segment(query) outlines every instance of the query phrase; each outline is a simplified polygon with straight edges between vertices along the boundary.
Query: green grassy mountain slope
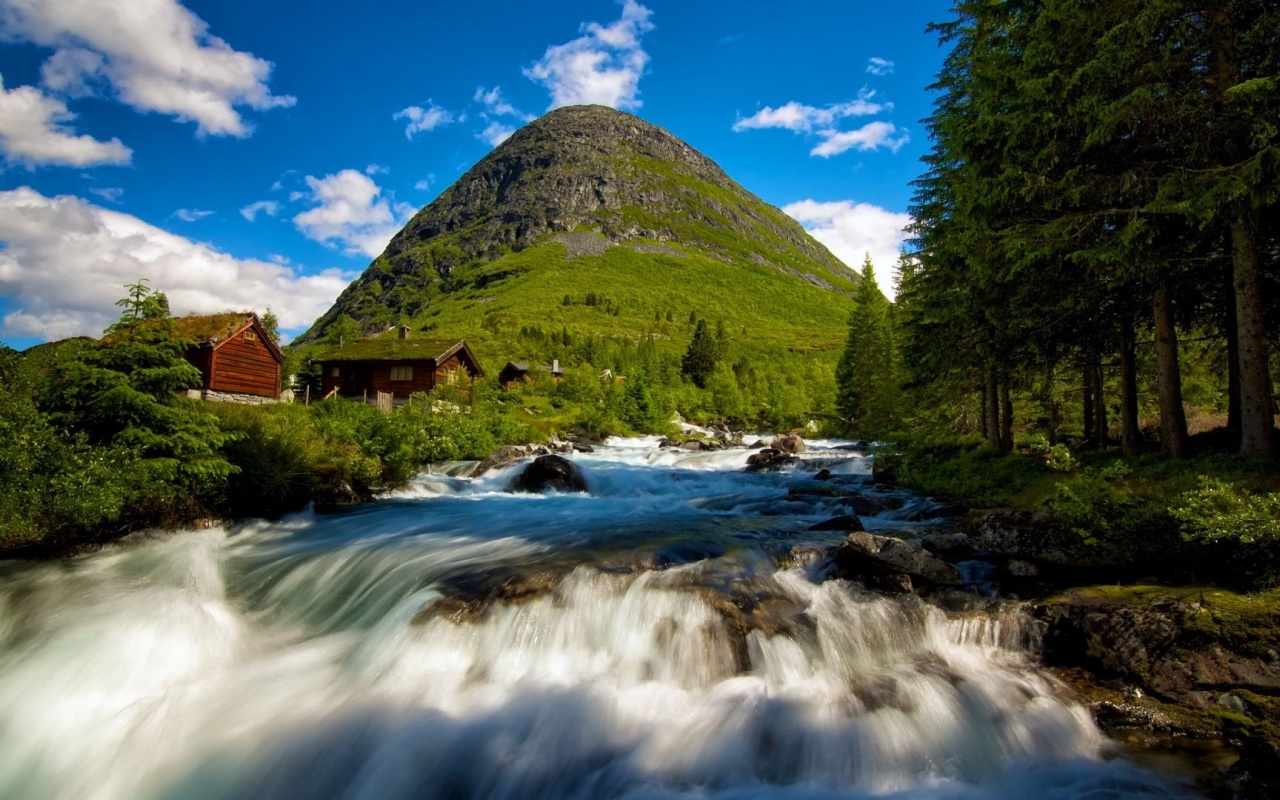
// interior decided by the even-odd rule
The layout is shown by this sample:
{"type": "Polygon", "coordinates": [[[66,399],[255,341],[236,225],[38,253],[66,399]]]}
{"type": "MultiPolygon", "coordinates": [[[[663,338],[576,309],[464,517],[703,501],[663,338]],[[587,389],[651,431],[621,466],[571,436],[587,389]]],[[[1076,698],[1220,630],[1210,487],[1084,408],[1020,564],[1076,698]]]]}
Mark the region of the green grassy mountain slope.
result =
{"type": "Polygon", "coordinates": [[[738,341],[776,342],[796,351],[836,348],[843,339],[854,275],[795,222],[733,182],[717,165],[666,131],[627,114],[596,105],[556,109],[517,132],[417,214],[299,341],[299,345],[318,340],[342,314],[354,318],[367,336],[401,323],[432,337],[466,337],[480,356],[491,361],[522,356],[519,332],[530,325],[582,334],[687,340],[690,314],[722,324],[738,341]]]}

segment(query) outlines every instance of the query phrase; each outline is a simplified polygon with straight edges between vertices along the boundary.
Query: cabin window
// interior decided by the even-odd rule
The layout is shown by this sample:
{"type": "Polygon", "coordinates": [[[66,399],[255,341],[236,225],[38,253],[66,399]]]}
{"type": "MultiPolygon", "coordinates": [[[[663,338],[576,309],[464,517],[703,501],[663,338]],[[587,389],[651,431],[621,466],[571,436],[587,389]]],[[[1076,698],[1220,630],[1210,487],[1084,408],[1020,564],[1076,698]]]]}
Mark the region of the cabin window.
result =
{"type": "Polygon", "coordinates": [[[256,341],[256,334],[252,331],[245,331],[243,335],[244,340],[250,342],[256,341]]]}
{"type": "Polygon", "coordinates": [[[332,368],[331,375],[333,377],[339,377],[340,373],[340,368],[336,366],[332,368]]]}
{"type": "Polygon", "coordinates": [[[411,381],[413,378],[413,368],[410,364],[406,366],[392,366],[390,373],[390,381],[411,381]]]}

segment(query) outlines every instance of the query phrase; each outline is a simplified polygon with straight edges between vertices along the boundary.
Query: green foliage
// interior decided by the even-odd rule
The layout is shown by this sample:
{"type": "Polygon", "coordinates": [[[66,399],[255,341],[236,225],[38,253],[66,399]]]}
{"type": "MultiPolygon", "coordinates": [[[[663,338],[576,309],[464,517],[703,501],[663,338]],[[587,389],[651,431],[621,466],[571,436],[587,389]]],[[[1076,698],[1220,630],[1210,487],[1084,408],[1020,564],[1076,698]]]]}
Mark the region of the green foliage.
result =
{"type": "Polygon", "coordinates": [[[196,492],[215,486],[235,469],[217,451],[229,436],[219,429],[216,418],[203,409],[202,405],[180,396],[178,392],[199,385],[200,373],[182,357],[186,343],[174,336],[171,318],[156,316],[167,312],[167,303],[157,302],[155,294],[139,283],[130,287],[121,319],[107,330],[104,340],[88,346],[60,365],[60,391],[53,396],[59,422],[72,432],[84,434],[92,444],[123,448],[135,454],[156,482],[182,484],[196,492]]]}
{"type": "Polygon", "coordinates": [[[272,340],[278,343],[280,339],[279,328],[279,323],[277,315],[268,307],[260,318],[260,322],[265,330],[272,340]]]}
{"type": "Polygon", "coordinates": [[[1170,512],[1182,525],[1183,535],[1188,541],[1206,542],[1235,541],[1248,545],[1280,545],[1280,494],[1255,494],[1227,481],[1209,476],[1200,476],[1197,489],[1183,495],[1170,512]]]}

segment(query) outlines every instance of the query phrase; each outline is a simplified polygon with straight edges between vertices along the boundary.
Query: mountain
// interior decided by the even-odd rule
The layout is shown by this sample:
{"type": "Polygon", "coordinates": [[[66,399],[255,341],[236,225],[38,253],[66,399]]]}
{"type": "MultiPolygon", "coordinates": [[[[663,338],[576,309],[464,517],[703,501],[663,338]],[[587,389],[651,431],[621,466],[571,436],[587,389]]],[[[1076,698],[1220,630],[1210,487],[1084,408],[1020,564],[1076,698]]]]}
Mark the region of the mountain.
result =
{"type": "Polygon", "coordinates": [[[401,323],[434,336],[466,337],[479,352],[500,358],[518,355],[518,331],[531,325],[604,335],[653,334],[687,339],[687,333],[672,329],[695,316],[724,323],[736,337],[775,339],[800,350],[835,347],[843,340],[855,275],[796,222],[736,184],[715,163],[673,135],[630,114],[599,106],[575,106],[555,110],[521,128],[416,215],[298,342],[316,341],[341,314],[354,318],[367,335],[401,323]]]}

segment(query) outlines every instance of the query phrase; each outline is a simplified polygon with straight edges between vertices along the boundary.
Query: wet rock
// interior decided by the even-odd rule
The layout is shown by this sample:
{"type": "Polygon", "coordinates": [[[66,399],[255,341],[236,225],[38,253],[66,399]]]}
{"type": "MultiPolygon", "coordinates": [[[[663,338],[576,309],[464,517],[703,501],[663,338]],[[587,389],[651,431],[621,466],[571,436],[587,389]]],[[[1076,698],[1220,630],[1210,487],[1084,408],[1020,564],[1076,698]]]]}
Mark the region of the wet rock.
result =
{"type": "Polygon", "coordinates": [[[495,604],[519,605],[553,594],[563,577],[563,572],[551,568],[513,574],[486,574],[459,579],[444,586],[443,596],[421,610],[412,619],[410,624],[423,624],[433,619],[442,617],[454,623],[467,623],[479,621],[495,604]]]}
{"type": "Polygon", "coordinates": [[[767,448],[748,457],[745,472],[779,471],[794,461],[794,457],[773,448],[767,448]]]}
{"type": "Polygon", "coordinates": [[[922,541],[922,547],[926,550],[945,559],[952,561],[965,559],[972,555],[974,549],[971,540],[965,533],[933,533],[924,537],[922,541]]]}
{"type": "Polygon", "coordinates": [[[1006,563],[1005,568],[1008,574],[1015,578],[1033,578],[1040,576],[1040,569],[1033,563],[1028,561],[1017,559],[1012,559],[1006,563]]]}
{"type": "Polygon", "coordinates": [[[574,452],[590,454],[595,452],[595,448],[588,444],[583,444],[575,442],[573,445],[574,452]]]}
{"type": "Polygon", "coordinates": [[[788,491],[788,497],[809,497],[832,498],[840,499],[858,497],[859,493],[855,491],[824,483],[804,484],[790,487],[788,491]]]}
{"type": "Polygon", "coordinates": [[[807,529],[813,531],[845,531],[860,532],[865,530],[861,521],[857,515],[842,515],[814,524],[807,529]]]}
{"type": "Polygon", "coordinates": [[[508,465],[529,456],[532,448],[526,445],[508,445],[497,448],[491,455],[479,462],[471,473],[471,477],[479,477],[490,470],[508,465]]]}
{"type": "Polygon", "coordinates": [[[905,517],[905,521],[916,522],[926,522],[935,520],[952,518],[960,516],[963,512],[963,508],[955,504],[938,505],[930,504],[915,511],[905,517]]]}
{"type": "Polygon", "coordinates": [[[537,458],[512,480],[507,489],[508,492],[524,492],[533,493],[549,491],[568,492],[588,492],[585,479],[575,463],[558,455],[545,455],[537,458]]]}
{"type": "Polygon", "coordinates": [[[836,549],[832,557],[838,568],[846,575],[855,577],[878,578],[895,575],[905,575],[925,583],[939,585],[960,585],[964,582],[961,574],[953,567],[931,553],[903,540],[861,532],[850,533],[846,542],[836,549]]]}
{"type": "Polygon", "coordinates": [[[356,491],[350,484],[340,481],[326,482],[317,488],[313,495],[314,508],[319,511],[330,511],[364,502],[371,497],[356,491]]]}
{"type": "Polygon", "coordinates": [[[880,458],[876,458],[872,465],[872,479],[877,484],[893,485],[897,484],[896,465],[891,461],[887,461],[880,458]]]}
{"type": "Polygon", "coordinates": [[[860,494],[854,494],[853,496],[840,499],[841,504],[851,508],[855,513],[861,516],[876,516],[888,510],[888,505],[876,499],[860,494]]]}
{"type": "Polygon", "coordinates": [[[710,450],[711,448],[708,444],[700,440],[692,439],[679,444],[679,449],[687,451],[696,452],[710,450]]]}
{"type": "Polygon", "coordinates": [[[774,437],[769,444],[770,448],[789,454],[796,454],[805,452],[806,445],[802,437],[797,434],[783,434],[774,437]]]}
{"type": "Polygon", "coordinates": [[[826,481],[831,480],[832,474],[829,469],[821,469],[814,477],[813,480],[818,481],[826,481]]]}

